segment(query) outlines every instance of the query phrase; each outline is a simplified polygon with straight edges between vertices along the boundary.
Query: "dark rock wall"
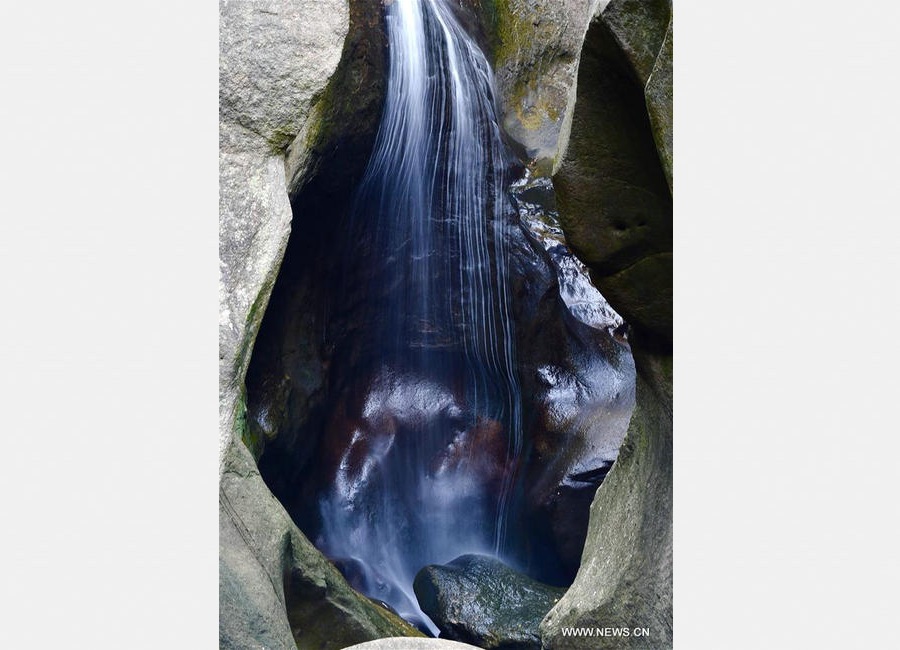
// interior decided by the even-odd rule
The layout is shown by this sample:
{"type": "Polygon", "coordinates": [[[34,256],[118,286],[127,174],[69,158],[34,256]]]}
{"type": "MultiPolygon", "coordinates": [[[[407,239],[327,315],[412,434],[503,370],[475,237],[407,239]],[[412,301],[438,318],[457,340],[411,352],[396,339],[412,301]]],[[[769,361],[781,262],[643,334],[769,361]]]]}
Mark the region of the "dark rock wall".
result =
{"type": "MultiPolygon", "coordinates": [[[[329,312],[331,305],[339,305],[344,312],[352,312],[353,296],[332,296],[343,268],[340,242],[351,237],[346,234],[351,197],[362,176],[374,142],[384,98],[386,73],[386,38],[380,6],[358,0],[350,3],[350,25],[339,65],[317,106],[321,126],[311,147],[311,168],[290,185],[293,224],[284,259],[260,332],[247,375],[248,421],[260,446],[256,449],[262,472],[272,490],[291,511],[302,510],[311,499],[295,487],[307,484],[308,464],[320,442],[324,422],[320,407],[327,393],[328,368],[334,342],[325,337],[327,323],[347,319],[344,313],[329,312]]],[[[352,317],[335,328],[350,331],[354,326],[352,317]]],[[[303,146],[295,141],[291,147],[303,146]]]]}

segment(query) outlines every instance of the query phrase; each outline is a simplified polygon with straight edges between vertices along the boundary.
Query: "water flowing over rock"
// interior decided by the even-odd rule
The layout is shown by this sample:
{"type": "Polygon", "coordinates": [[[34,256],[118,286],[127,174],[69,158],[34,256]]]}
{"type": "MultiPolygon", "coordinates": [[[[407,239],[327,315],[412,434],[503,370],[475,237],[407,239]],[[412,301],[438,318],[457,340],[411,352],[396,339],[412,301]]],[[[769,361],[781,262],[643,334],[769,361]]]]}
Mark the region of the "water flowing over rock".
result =
{"type": "Polygon", "coordinates": [[[482,648],[501,648],[505,650],[541,650],[538,628],[541,621],[566,590],[536,582],[493,558],[475,555],[467,555],[458,558],[446,565],[425,567],[416,575],[415,592],[424,611],[437,623],[443,638],[468,642],[482,648]]]}
{"type": "MultiPolygon", "coordinates": [[[[387,602],[405,616],[415,617],[418,609],[409,591],[415,571],[424,564],[467,549],[500,552],[504,547],[509,496],[521,447],[521,410],[507,282],[507,232],[512,226],[512,212],[505,191],[506,160],[493,110],[491,71],[487,61],[442,0],[395,0],[386,7],[390,60],[385,108],[373,152],[350,215],[350,229],[366,234],[341,251],[351,277],[360,278],[353,265],[365,266],[370,275],[363,301],[367,329],[355,332],[353,344],[373,350],[373,366],[348,392],[338,420],[332,419],[328,437],[339,457],[333,457],[334,486],[321,503],[321,544],[332,557],[354,557],[371,570],[363,591],[387,602]],[[477,453],[481,462],[467,462],[477,453]]],[[[344,284],[339,295],[354,290],[344,284]]]]}
{"type": "MultiPolygon", "coordinates": [[[[616,455],[633,401],[633,366],[620,319],[589,282],[586,268],[574,259],[555,220],[552,184],[525,176],[508,196],[508,181],[523,174],[503,148],[491,99],[490,68],[455,19],[472,26],[454,4],[396,2],[384,9],[394,28],[425,29],[429,37],[385,30],[390,38],[409,39],[421,55],[393,63],[397,77],[388,76],[380,134],[367,150],[359,125],[370,119],[377,92],[361,96],[359,105],[340,99],[339,89],[356,87],[358,79],[376,79],[380,59],[361,45],[376,40],[379,7],[355,2],[345,56],[328,92],[325,141],[314,178],[292,195],[294,230],[248,373],[248,423],[264,447],[259,463],[263,476],[295,520],[338,565],[352,585],[431,631],[412,594],[413,575],[424,565],[445,562],[465,552],[500,554],[540,580],[565,585],[574,577],[587,527],[587,505],[616,455]],[[353,171],[362,152],[371,160],[368,170],[353,171]],[[400,9],[422,18],[397,21],[400,9]],[[449,32],[433,10],[453,7],[443,18],[449,32]],[[432,76],[413,81],[426,65],[432,76]]],[[[387,50],[398,58],[412,52],[404,42],[387,50]]]]}

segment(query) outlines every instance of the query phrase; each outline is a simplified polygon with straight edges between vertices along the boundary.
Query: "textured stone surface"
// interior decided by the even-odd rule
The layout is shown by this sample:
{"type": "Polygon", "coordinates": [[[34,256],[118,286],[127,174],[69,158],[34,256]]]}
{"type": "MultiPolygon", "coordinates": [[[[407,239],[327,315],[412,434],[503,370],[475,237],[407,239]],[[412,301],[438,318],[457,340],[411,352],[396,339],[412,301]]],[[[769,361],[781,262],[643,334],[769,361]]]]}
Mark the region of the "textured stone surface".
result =
{"type": "Polygon", "coordinates": [[[220,130],[220,147],[227,150],[268,151],[281,155],[306,122],[314,100],[324,89],[337,65],[348,28],[348,8],[346,0],[221,0],[220,5],[220,122],[230,128],[220,130]]]}
{"type": "MultiPolygon", "coordinates": [[[[323,92],[338,63],[347,29],[348,13],[346,1],[330,0],[325,3],[311,0],[227,1],[220,2],[220,322],[219,326],[220,360],[220,459],[242,416],[243,383],[252,347],[290,232],[291,209],[288,201],[284,154],[287,146],[304,129],[315,96],[323,92]],[[316,13],[315,22],[303,18],[316,13]]],[[[296,165],[306,158],[298,154],[296,165]]]]}
{"type": "Polygon", "coordinates": [[[627,58],[630,67],[641,85],[645,85],[650,76],[662,44],[671,13],[671,0],[611,0],[603,12],[603,21],[627,58]]]}
{"type": "Polygon", "coordinates": [[[521,149],[520,153],[524,159],[534,161],[535,168],[549,173],[561,159],[561,149],[567,141],[575,95],[575,81],[581,44],[592,15],[605,2],[577,0],[562,0],[555,2],[536,0],[487,0],[483,3],[485,10],[485,22],[491,26],[491,46],[500,101],[502,126],[521,149]]]}
{"type": "Polygon", "coordinates": [[[459,650],[472,649],[478,647],[458,642],[441,639],[430,639],[408,638],[399,637],[395,638],[380,639],[352,646],[346,650],[459,650]]]}
{"type": "Polygon", "coordinates": [[[586,37],[579,70],[578,99],[573,116],[573,129],[566,155],[554,179],[559,204],[560,220],[572,249],[590,268],[594,282],[616,310],[633,326],[671,343],[671,304],[672,199],[647,112],[643,83],[620,44],[625,38],[614,34],[606,21],[616,16],[617,3],[613,2],[591,25],[586,37]]]}
{"type": "Polygon", "coordinates": [[[672,154],[673,140],[672,131],[673,109],[672,88],[673,36],[672,20],[670,19],[664,42],[645,88],[645,95],[653,134],[670,189],[672,189],[672,154]]]}
{"type": "Polygon", "coordinates": [[[423,568],[416,576],[414,588],[421,607],[441,630],[442,637],[471,643],[483,648],[501,648],[507,650],[540,650],[541,644],[538,634],[538,624],[565,590],[537,582],[515,571],[496,559],[478,555],[464,555],[445,565],[433,565],[423,568]]]}
{"type": "Polygon", "coordinates": [[[224,449],[233,435],[241,435],[243,416],[243,382],[253,343],[278,270],[290,230],[291,212],[286,192],[283,158],[255,153],[234,153],[220,152],[220,272],[219,295],[220,302],[219,349],[220,450],[224,449]]]}

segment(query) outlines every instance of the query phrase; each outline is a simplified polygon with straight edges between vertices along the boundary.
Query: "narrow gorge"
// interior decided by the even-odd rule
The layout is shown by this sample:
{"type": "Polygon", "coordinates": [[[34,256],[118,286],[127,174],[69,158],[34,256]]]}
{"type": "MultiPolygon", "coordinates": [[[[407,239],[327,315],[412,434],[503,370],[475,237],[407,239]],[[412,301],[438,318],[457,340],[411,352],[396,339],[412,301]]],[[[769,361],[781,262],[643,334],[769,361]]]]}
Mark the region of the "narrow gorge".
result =
{"type": "Polygon", "coordinates": [[[524,0],[281,1],[220,4],[220,428],[220,645],[224,648],[342,648],[377,638],[439,636],[486,648],[671,647],[671,88],[659,79],[671,65],[671,5],[661,2],[546,3],[524,0]],[[564,638],[563,626],[608,624],[650,630],[651,638],[611,641],[564,638]]]}

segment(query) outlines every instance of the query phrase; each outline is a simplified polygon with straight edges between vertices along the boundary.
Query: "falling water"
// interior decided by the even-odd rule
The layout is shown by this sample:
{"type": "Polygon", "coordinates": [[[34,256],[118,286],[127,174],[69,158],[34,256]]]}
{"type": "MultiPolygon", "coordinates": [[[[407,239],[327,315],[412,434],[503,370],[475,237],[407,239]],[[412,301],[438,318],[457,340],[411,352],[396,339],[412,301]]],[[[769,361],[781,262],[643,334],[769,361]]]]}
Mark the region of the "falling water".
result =
{"type": "Polygon", "coordinates": [[[363,300],[370,302],[366,335],[378,356],[377,370],[362,401],[361,416],[369,428],[355,431],[341,461],[336,483],[320,503],[322,525],[319,543],[330,556],[354,565],[356,585],[370,596],[383,600],[404,616],[437,630],[417,606],[412,590],[414,576],[425,564],[444,563],[468,551],[504,555],[517,458],[521,451],[521,411],[510,309],[507,238],[513,212],[506,191],[506,157],[494,108],[492,72],[482,52],[461,27],[445,0],[394,0],[385,6],[389,46],[389,73],[386,102],[373,153],[355,201],[353,223],[366,236],[353,254],[355,264],[366,264],[371,284],[363,300]]]}

